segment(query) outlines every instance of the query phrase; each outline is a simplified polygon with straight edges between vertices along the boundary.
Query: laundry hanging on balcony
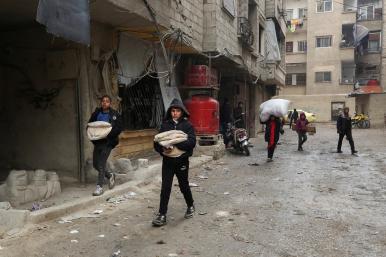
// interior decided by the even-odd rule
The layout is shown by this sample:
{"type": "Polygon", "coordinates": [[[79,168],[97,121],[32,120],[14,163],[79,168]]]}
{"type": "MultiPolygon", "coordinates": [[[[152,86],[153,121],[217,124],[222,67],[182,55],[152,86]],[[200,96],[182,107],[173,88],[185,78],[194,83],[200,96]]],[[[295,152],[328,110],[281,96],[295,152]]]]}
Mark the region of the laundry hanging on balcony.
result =
{"type": "Polygon", "coordinates": [[[289,21],[287,21],[287,27],[289,31],[290,32],[294,32],[298,29],[302,28],[303,26],[303,20],[301,19],[292,19],[289,21]]]}
{"type": "Polygon", "coordinates": [[[281,57],[279,45],[278,43],[276,30],[274,21],[270,19],[269,18],[266,22],[266,50],[266,58],[267,62],[279,62],[281,61],[281,57]]]}

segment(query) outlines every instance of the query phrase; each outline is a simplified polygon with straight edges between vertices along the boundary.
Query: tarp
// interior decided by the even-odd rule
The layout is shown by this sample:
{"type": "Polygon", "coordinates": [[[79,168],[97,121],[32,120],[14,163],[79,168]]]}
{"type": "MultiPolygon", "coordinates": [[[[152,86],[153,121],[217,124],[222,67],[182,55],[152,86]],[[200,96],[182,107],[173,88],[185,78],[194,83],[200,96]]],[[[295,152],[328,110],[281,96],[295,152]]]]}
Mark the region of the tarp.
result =
{"type": "Polygon", "coordinates": [[[274,21],[270,19],[269,18],[266,22],[266,61],[269,62],[280,62],[281,60],[280,48],[279,47],[277,38],[276,34],[276,30],[274,21]]]}
{"type": "Polygon", "coordinates": [[[354,46],[357,47],[360,43],[362,39],[366,37],[369,33],[369,29],[364,26],[356,24],[354,24],[353,29],[354,42],[354,46]]]}
{"type": "Polygon", "coordinates": [[[69,40],[87,45],[90,45],[90,16],[88,0],[39,0],[36,19],[38,22],[46,26],[47,32],[63,38],[69,40]]]}

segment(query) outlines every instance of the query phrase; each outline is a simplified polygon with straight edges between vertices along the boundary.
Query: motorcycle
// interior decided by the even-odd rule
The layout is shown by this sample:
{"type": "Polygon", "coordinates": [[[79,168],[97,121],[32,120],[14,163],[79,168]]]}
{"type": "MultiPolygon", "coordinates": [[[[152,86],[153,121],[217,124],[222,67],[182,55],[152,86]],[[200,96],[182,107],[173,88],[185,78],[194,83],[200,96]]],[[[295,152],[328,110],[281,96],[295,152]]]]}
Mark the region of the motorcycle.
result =
{"type": "Polygon", "coordinates": [[[364,128],[370,128],[370,120],[368,116],[364,114],[359,114],[355,113],[351,120],[352,121],[352,125],[353,127],[364,128]]]}
{"type": "Polygon", "coordinates": [[[236,120],[233,124],[229,123],[227,125],[227,129],[225,135],[226,136],[228,140],[228,144],[230,143],[234,150],[239,151],[237,152],[243,153],[247,156],[251,155],[250,154],[249,147],[249,140],[247,132],[247,130],[243,128],[238,128],[234,125],[240,120],[236,120]]]}

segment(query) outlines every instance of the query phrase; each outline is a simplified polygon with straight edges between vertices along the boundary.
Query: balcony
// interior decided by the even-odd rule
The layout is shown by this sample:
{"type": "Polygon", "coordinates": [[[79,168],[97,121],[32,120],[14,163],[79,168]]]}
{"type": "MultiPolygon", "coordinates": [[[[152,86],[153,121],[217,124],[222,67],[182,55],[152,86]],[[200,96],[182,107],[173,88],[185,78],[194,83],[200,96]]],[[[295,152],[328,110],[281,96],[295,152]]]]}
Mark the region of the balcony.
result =
{"type": "Polygon", "coordinates": [[[252,47],[254,43],[254,35],[252,31],[252,27],[249,21],[246,17],[239,17],[237,18],[238,22],[238,27],[237,34],[242,43],[250,47],[252,47]]]}
{"type": "Polygon", "coordinates": [[[307,30],[307,19],[292,19],[287,21],[286,20],[287,33],[297,33],[306,32],[307,30]]]}

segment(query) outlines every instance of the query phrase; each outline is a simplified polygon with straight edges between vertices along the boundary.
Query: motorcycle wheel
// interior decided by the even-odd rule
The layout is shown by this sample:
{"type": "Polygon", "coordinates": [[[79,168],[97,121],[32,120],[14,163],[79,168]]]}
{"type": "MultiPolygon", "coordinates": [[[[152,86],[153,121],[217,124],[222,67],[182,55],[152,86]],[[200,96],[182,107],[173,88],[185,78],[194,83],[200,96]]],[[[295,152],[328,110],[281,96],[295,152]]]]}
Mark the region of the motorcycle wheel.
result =
{"type": "Polygon", "coordinates": [[[250,153],[248,145],[244,146],[243,145],[243,149],[246,156],[250,156],[250,153]]]}
{"type": "Polygon", "coordinates": [[[369,120],[365,120],[365,128],[370,128],[370,121],[369,120]]]}
{"type": "Polygon", "coordinates": [[[361,119],[358,123],[358,127],[362,129],[363,128],[365,128],[365,122],[362,120],[361,119]]]}

